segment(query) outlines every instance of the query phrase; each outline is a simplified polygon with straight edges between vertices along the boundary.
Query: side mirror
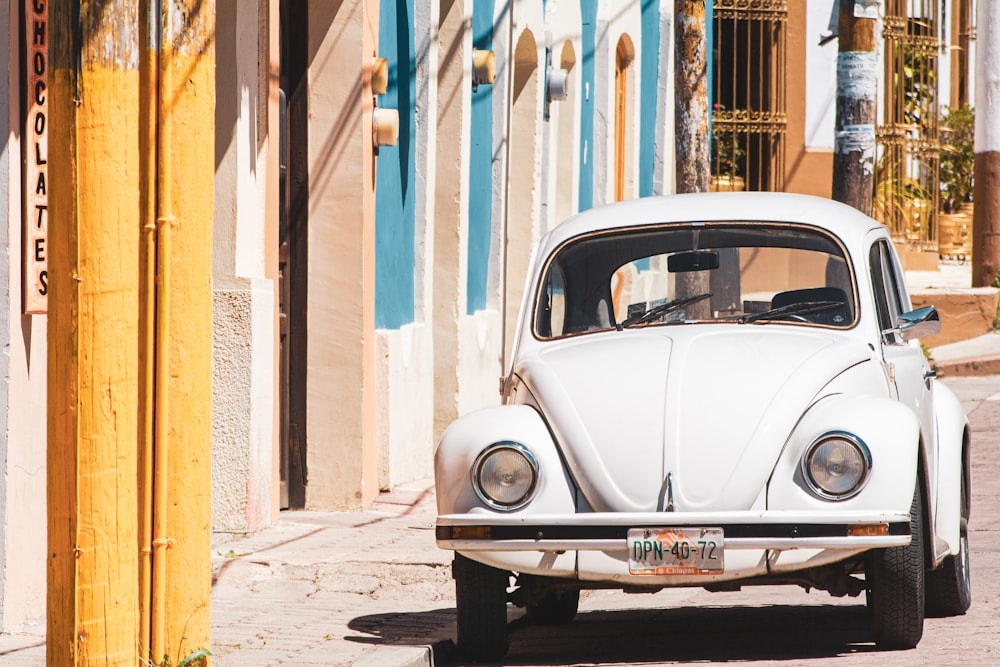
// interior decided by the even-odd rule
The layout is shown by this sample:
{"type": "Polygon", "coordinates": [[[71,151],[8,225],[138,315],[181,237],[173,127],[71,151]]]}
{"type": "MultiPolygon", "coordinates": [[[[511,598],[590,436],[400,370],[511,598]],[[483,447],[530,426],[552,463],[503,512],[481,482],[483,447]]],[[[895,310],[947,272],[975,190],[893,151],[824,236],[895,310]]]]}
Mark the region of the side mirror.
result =
{"type": "Polygon", "coordinates": [[[927,337],[939,333],[941,326],[939,315],[934,306],[928,306],[898,315],[895,331],[905,340],[909,340],[927,337]]]}

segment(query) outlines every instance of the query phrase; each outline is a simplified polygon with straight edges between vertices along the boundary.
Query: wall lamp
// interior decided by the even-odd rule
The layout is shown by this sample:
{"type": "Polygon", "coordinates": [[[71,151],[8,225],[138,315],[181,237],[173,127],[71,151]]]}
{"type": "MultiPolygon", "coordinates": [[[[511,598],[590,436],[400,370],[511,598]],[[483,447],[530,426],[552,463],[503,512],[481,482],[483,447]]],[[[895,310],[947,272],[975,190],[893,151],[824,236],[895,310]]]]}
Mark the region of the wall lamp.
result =
{"type": "Polygon", "coordinates": [[[473,49],[472,77],[472,89],[474,93],[480,84],[492,85],[495,81],[496,73],[496,64],[494,52],[490,50],[473,49]]]}

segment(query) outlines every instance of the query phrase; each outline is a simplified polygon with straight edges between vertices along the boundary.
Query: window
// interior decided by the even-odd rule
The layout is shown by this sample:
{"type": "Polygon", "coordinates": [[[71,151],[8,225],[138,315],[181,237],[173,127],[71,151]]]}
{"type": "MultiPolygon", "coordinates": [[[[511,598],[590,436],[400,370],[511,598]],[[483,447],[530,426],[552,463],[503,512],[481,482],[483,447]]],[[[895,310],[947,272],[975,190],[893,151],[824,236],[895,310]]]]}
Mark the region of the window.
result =
{"type": "Polygon", "coordinates": [[[784,190],[784,145],[786,126],[785,67],[786,52],[787,0],[760,0],[751,4],[741,0],[715,0],[714,9],[712,67],[713,71],[711,168],[713,176],[713,190],[734,190],[779,191],[784,190]]]}

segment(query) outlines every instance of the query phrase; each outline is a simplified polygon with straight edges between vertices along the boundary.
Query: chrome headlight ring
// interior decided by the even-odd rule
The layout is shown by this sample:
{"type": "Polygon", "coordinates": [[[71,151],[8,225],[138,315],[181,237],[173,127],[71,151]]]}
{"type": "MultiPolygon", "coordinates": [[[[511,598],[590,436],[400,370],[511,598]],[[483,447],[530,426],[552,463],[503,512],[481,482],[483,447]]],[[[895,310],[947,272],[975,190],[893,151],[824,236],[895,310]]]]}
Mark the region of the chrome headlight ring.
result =
{"type": "Polygon", "coordinates": [[[841,501],[854,497],[863,490],[869,478],[872,467],[872,457],[869,449],[862,439],[852,434],[842,431],[830,431],[816,438],[806,451],[801,460],[801,474],[810,491],[819,498],[832,501],[841,501]]]}
{"type": "Polygon", "coordinates": [[[492,509],[500,511],[514,511],[527,505],[533,498],[538,487],[539,469],[536,458],[525,445],[512,441],[499,441],[485,448],[478,456],[473,464],[471,472],[473,488],[482,502],[492,509]]]}

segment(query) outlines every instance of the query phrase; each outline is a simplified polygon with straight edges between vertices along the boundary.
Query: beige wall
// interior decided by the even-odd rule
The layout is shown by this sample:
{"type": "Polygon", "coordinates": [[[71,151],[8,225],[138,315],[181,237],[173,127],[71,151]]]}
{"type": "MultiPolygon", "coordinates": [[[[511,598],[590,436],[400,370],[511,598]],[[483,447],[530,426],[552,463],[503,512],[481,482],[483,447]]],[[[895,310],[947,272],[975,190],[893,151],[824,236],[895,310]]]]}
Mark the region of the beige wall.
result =
{"type": "Polygon", "coordinates": [[[829,198],[832,193],[832,179],[833,157],[832,151],[810,149],[806,148],[806,72],[807,42],[817,36],[808,34],[806,27],[806,2],[789,2],[788,7],[786,80],[787,108],[787,125],[785,159],[785,191],[820,196],[829,198]]]}
{"type": "Polygon", "coordinates": [[[309,142],[308,151],[309,193],[308,358],[306,363],[307,455],[308,483],[305,502],[309,508],[356,509],[368,504],[378,491],[376,434],[374,303],[374,169],[371,126],[372,98],[367,77],[376,42],[379,4],[376,0],[346,0],[341,3],[309,0],[309,142]]]}
{"type": "Polygon", "coordinates": [[[218,0],[216,48],[216,155],[213,251],[213,529],[246,533],[266,526],[277,513],[278,380],[276,347],[278,184],[277,164],[276,45],[278,38],[277,0],[265,5],[218,0]],[[262,42],[271,52],[275,67],[257,53],[262,42]]]}

